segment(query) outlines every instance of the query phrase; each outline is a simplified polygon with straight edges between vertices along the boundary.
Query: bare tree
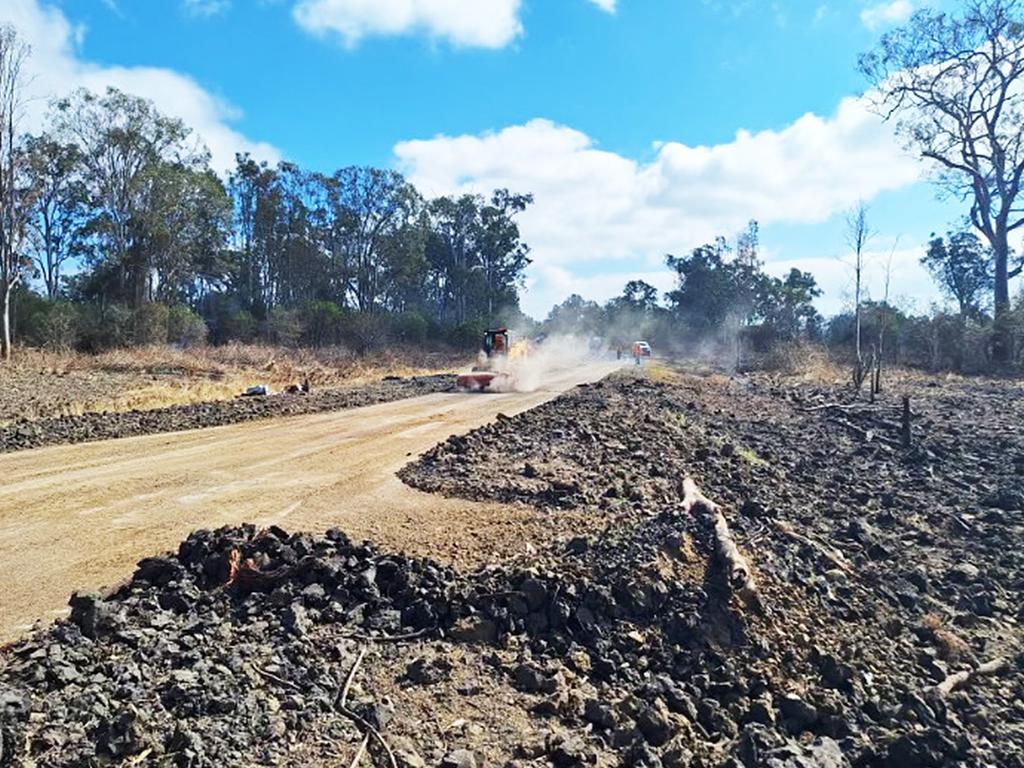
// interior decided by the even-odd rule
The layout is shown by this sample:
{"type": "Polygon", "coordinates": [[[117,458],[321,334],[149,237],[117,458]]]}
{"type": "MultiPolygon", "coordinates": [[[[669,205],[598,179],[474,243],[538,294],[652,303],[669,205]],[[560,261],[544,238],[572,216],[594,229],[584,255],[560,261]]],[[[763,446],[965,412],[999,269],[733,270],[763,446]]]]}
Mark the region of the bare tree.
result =
{"type": "Polygon", "coordinates": [[[856,360],[853,374],[855,387],[859,390],[864,376],[864,370],[862,349],[861,316],[864,253],[868,242],[874,234],[868,223],[867,216],[867,207],[862,200],[847,213],[847,241],[854,253],[855,291],[855,348],[856,360]]]}
{"type": "Polygon", "coordinates": [[[13,288],[21,281],[24,269],[24,260],[20,249],[25,236],[29,208],[26,191],[20,182],[22,157],[17,144],[23,101],[23,70],[30,48],[20,40],[13,26],[5,25],[0,28],[0,295],[2,318],[2,335],[0,339],[0,353],[5,361],[11,357],[10,305],[13,288]]]}
{"type": "Polygon", "coordinates": [[[881,382],[884,351],[885,331],[889,317],[891,277],[894,256],[900,240],[899,235],[894,242],[886,263],[884,274],[884,293],[879,322],[878,332],[877,351],[873,368],[871,385],[872,389],[872,398],[877,394],[881,393],[881,382]]]}
{"type": "Polygon", "coordinates": [[[1006,321],[1010,313],[1009,280],[1021,273],[1024,263],[1010,267],[1009,235],[1024,225],[1024,205],[1018,200],[1024,175],[1024,17],[1021,0],[968,0],[962,14],[956,16],[930,10],[917,11],[905,26],[885,34],[876,49],[860,57],[860,68],[875,88],[877,108],[886,119],[897,118],[897,130],[920,156],[937,164],[939,185],[948,193],[970,203],[970,221],[992,246],[994,266],[994,303],[996,320],[992,357],[999,363],[1011,359],[1011,338],[1006,321]]]}

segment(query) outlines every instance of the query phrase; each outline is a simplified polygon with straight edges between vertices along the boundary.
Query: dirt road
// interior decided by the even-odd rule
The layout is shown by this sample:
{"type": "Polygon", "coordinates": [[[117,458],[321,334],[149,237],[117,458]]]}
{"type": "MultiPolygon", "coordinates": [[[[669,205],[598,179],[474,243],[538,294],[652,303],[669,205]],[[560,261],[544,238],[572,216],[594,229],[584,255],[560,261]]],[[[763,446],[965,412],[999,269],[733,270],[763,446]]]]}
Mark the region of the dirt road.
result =
{"type": "Polygon", "coordinates": [[[465,564],[480,562],[507,548],[511,540],[520,546],[545,535],[546,519],[528,510],[450,500],[412,491],[394,476],[404,463],[452,434],[464,432],[490,421],[499,411],[510,415],[535,406],[579,383],[598,379],[618,367],[613,363],[594,363],[550,375],[542,388],[534,392],[481,395],[444,393],[352,410],[210,429],[32,450],[0,456],[0,640],[11,640],[38,619],[50,619],[62,612],[71,591],[113,585],[130,574],[139,558],[172,548],[193,529],[246,522],[319,532],[337,526],[356,538],[369,538],[391,547],[465,564]]]}

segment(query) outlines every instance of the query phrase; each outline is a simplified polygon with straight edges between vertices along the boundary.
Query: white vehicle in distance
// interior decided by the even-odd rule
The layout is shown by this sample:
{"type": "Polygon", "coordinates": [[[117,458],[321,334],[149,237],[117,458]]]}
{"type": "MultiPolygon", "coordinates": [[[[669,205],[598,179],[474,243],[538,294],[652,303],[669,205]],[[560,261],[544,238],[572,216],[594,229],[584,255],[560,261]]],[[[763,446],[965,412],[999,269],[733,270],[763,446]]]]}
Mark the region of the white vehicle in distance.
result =
{"type": "Polygon", "coordinates": [[[645,341],[635,341],[633,347],[633,356],[638,358],[641,357],[652,357],[652,350],[649,344],[645,341]]]}

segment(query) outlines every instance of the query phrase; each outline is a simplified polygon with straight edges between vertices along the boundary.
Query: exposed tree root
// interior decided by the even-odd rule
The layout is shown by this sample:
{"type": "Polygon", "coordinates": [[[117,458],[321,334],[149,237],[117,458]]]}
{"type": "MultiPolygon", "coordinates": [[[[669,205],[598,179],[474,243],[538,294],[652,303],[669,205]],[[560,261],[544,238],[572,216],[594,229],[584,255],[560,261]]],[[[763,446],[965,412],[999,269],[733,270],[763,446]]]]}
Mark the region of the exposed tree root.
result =
{"type": "Polygon", "coordinates": [[[971,670],[962,671],[950,675],[936,687],[942,695],[947,695],[956,690],[972,683],[980,677],[991,676],[1002,673],[1010,666],[1005,658],[1000,657],[982,664],[971,670]]]}
{"type": "Polygon", "coordinates": [[[727,521],[719,506],[704,495],[690,476],[683,479],[683,496],[682,505],[683,511],[689,514],[699,510],[704,513],[714,530],[716,556],[728,576],[728,582],[732,592],[738,596],[748,605],[760,608],[760,599],[748,562],[740,552],[730,532],[727,521]]]}

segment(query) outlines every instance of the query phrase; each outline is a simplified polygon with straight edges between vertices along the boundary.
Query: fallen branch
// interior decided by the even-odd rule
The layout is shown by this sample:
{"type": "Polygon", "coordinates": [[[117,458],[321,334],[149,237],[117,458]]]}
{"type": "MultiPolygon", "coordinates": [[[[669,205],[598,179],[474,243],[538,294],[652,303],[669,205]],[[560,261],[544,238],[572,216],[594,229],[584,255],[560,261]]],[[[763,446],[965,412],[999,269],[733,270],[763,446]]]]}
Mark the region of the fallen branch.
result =
{"type": "Polygon", "coordinates": [[[301,692],[302,690],[298,685],[262,669],[254,664],[250,664],[252,669],[261,676],[282,686],[301,692]]]}
{"type": "Polygon", "coordinates": [[[784,535],[815,550],[831,564],[835,567],[847,573],[851,572],[852,568],[840,551],[826,544],[796,531],[790,523],[780,520],[775,520],[775,525],[784,535]]]}
{"type": "Polygon", "coordinates": [[[849,404],[835,403],[827,403],[818,405],[810,406],[801,409],[805,412],[816,412],[822,410],[836,409],[839,410],[854,410],[862,407],[862,404],[856,403],[849,404]]]}
{"type": "Polygon", "coordinates": [[[937,685],[938,691],[943,695],[948,695],[953,691],[965,686],[971,684],[981,677],[996,675],[1005,671],[1010,666],[1005,658],[1000,657],[980,665],[972,670],[966,670],[949,675],[946,679],[937,685]]]}
{"type": "Polygon", "coordinates": [[[882,446],[889,448],[899,448],[903,447],[901,442],[877,433],[873,430],[865,429],[849,421],[835,416],[831,415],[827,418],[832,422],[843,427],[857,435],[867,442],[874,442],[882,446]]]}
{"type": "Polygon", "coordinates": [[[367,735],[372,736],[386,753],[388,757],[391,768],[399,768],[395,755],[381,733],[371,724],[363,718],[354,712],[343,706],[339,706],[338,711],[343,715],[348,718],[367,735]]]}
{"type": "Polygon", "coordinates": [[[418,639],[436,630],[436,627],[427,627],[422,629],[406,633],[394,635],[370,635],[359,633],[349,633],[340,635],[344,638],[361,641],[386,643],[387,642],[403,642],[418,639]]]}
{"type": "Polygon", "coordinates": [[[369,741],[370,735],[368,732],[364,734],[357,751],[348,768],[356,768],[366,751],[369,741]]]}
{"type": "Polygon", "coordinates": [[[349,692],[357,671],[362,661],[366,654],[366,649],[362,648],[359,653],[355,662],[354,662],[341,690],[339,695],[338,702],[339,706],[346,707],[349,692]]]}
{"type": "Polygon", "coordinates": [[[740,552],[731,534],[726,519],[719,506],[704,495],[690,476],[683,479],[683,494],[682,507],[684,512],[690,514],[697,510],[702,511],[712,524],[716,543],[716,555],[728,575],[728,583],[733,592],[749,605],[759,606],[760,602],[749,564],[740,552]]]}

